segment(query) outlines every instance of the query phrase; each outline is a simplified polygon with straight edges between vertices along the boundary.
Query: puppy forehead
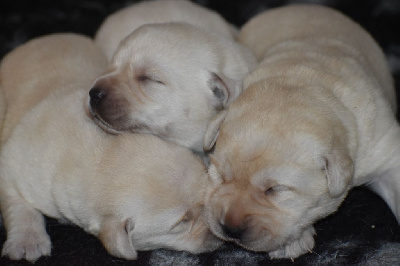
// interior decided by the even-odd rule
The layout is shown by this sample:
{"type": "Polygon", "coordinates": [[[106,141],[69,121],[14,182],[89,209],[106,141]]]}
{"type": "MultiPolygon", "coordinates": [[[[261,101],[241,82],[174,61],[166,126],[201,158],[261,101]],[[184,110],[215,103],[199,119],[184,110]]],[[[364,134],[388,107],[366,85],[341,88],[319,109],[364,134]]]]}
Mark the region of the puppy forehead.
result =
{"type": "Polygon", "coordinates": [[[233,109],[229,107],[227,116],[220,127],[220,131],[215,150],[216,158],[220,157],[233,162],[247,162],[249,161],[258,162],[262,164],[278,162],[284,162],[307,165],[318,162],[318,157],[330,150],[332,139],[332,132],[326,127],[321,125],[322,117],[311,118],[301,114],[297,116],[288,115],[275,110],[267,113],[261,116],[256,112],[251,112],[252,108],[248,108],[240,106],[233,109]]]}
{"type": "Polygon", "coordinates": [[[150,56],[156,59],[157,62],[162,61],[172,64],[175,62],[191,62],[196,61],[197,65],[214,62],[219,55],[217,46],[217,42],[214,38],[204,31],[196,27],[190,25],[173,23],[166,23],[164,24],[151,24],[140,27],[122,41],[114,57],[118,61],[129,58],[140,58],[140,56],[150,56]]]}
{"type": "Polygon", "coordinates": [[[211,162],[216,165],[218,172],[225,181],[234,181],[246,182],[254,186],[269,186],[277,183],[285,185],[297,187],[303,185],[298,183],[314,177],[320,174],[321,168],[320,154],[328,148],[323,145],[315,138],[312,135],[300,133],[293,135],[290,140],[272,138],[268,139],[267,134],[261,134],[261,136],[253,136],[247,132],[247,137],[243,135],[233,136],[220,143],[220,148],[217,140],[217,148],[211,156],[211,162]]]}
{"type": "MultiPolygon", "coordinates": [[[[272,186],[277,184],[284,185],[292,187],[303,187],[306,181],[310,181],[317,175],[323,172],[319,169],[310,167],[308,168],[303,166],[297,165],[288,165],[283,164],[283,165],[272,167],[268,167],[254,174],[251,178],[251,183],[256,186],[265,185],[270,185],[272,186]]],[[[311,184],[306,184],[305,187],[307,187],[311,184]]]]}
{"type": "Polygon", "coordinates": [[[203,75],[202,74],[207,64],[198,63],[196,59],[192,57],[179,54],[171,50],[165,52],[159,51],[151,51],[151,48],[145,47],[132,49],[129,53],[116,53],[112,61],[112,65],[114,69],[114,73],[120,76],[133,78],[134,76],[147,75],[163,81],[164,82],[175,84],[175,83],[190,82],[194,79],[201,79],[203,75]],[[192,62],[196,60],[196,64],[192,62]],[[196,72],[196,76],[192,74],[196,72]]]}

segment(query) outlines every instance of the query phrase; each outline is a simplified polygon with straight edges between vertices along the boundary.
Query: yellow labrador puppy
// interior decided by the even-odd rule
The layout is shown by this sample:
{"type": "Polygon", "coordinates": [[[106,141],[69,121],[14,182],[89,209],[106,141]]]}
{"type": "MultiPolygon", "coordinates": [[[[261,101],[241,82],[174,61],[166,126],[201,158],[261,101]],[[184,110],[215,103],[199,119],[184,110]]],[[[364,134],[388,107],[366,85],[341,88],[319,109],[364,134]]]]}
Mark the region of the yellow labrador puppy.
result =
{"type": "Polygon", "coordinates": [[[87,90],[95,78],[106,66],[106,58],[98,47],[88,38],[71,34],[46,36],[29,42],[10,53],[3,61],[0,68],[1,81],[6,93],[7,103],[16,108],[21,107],[25,112],[6,113],[7,138],[3,142],[0,166],[0,203],[7,235],[1,254],[15,260],[24,259],[31,261],[50,254],[51,243],[45,229],[43,215],[65,220],[77,225],[100,239],[110,254],[127,259],[136,259],[138,250],[165,248],[195,252],[208,251],[217,248],[220,243],[210,232],[202,216],[204,193],[208,181],[204,165],[187,149],[150,135],[129,135],[113,136],[100,129],[84,112],[84,99],[87,95],[87,90]]]}
{"type": "MultiPolygon", "coordinates": [[[[3,90],[1,86],[1,80],[0,83],[0,138],[1,140],[1,136],[3,124],[6,110],[6,105],[5,98],[3,90]]],[[[0,220],[0,225],[1,223],[1,218],[0,220]]]]}
{"type": "Polygon", "coordinates": [[[140,27],[122,41],[111,62],[106,73],[98,78],[90,92],[89,108],[96,122],[105,130],[112,133],[131,132],[149,133],[179,144],[198,152],[203,152],[202,145],[206,128],[210,118],[220,110],[226,107],[242,93],[242,80],[256,64],[256,59],[248,50],[233,41],[189,24],[181,23],[162,23],[158,24],[148,24],[140,27]]]}
{"type": "Polygon", "coordinates": [[[237,34],[237,29],[222,18],[220,15],[213,11],[205,8],[190,1],[184,0],[155,0],[151,1],[143,1],[119,10],[107,17],[98,30],[95,37],[95,41],[103,50],[109,59],[111,59],[121,40],[128,36],[132,31],[145,24],[154,23],[181,22],[185,22],[215,33],[226,38],[233,39],[237,34]]]}
{"type": "Polygon", "coordinates": [[[329,8],[310,5],[295,5],[267,11],[250,20],[243,28],[239,37],[242,42],[250,47],[262,61],[259,66],[244,80],[246,90],[228,109],[214,118],[209,127],[205,139],[205,149],[211,149],[216,139],[215,150],[210,156],[211,164],[209,172],[214,184],[207,193],[206,206],[207,219],[213,232],[221,238],[233,241],[250,250],[269,252],[271,258],[294,258],[312,249],[314,245],[314,222],[336,211],[351,187],[366,184],[383,197],[400,222],[400,129],[395,117],[396,110],[393,83],[383,53],[367,32],[343,15],[329,8]]]}

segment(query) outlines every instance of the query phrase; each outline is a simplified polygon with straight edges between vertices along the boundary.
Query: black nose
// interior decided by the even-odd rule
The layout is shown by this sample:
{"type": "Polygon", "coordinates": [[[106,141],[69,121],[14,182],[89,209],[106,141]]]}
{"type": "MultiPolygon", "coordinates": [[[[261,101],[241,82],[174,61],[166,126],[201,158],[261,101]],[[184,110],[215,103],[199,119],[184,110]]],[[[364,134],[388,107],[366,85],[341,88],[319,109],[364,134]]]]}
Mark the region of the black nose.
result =
{"type": "Polygon", "coordinates": [[[222,224],[221,226],[224,234],[228,237],[234,239],[239,240],[242,236],[244,232],[244,229],[241,227],[232,227],[225,225],[222,224]]]}
{"type": "Polygon", "coordinates": [[[98,106],[102,99],[104,99],[106,97],[106,93],[102,90],[98,88],[94,87],[89,91],[90,101],[90,105],[93,106],[98,106]]]}

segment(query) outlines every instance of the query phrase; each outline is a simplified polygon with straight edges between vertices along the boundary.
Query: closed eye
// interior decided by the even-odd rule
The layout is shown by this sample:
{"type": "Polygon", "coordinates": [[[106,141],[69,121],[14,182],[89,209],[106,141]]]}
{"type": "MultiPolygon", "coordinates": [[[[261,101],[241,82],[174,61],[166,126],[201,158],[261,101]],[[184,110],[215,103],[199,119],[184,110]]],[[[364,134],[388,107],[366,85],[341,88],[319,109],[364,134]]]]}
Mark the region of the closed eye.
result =
{"type": "Polygon", "coordinates": [[[154,82],[160,84],[164,84],[163,82],[158,79],[155,78],[148,75],[139,75],[137,78],[139,82],[143,83],[148,82],[154,82]]]}
{"type": "Polygon", "coordinates": [[[271,195],[275,195],[277,193],[290,190],[290,188],[284,185],[275,185],[270,187],[266,190],[265,190],[264,194],[268,196],[271,195]]]}

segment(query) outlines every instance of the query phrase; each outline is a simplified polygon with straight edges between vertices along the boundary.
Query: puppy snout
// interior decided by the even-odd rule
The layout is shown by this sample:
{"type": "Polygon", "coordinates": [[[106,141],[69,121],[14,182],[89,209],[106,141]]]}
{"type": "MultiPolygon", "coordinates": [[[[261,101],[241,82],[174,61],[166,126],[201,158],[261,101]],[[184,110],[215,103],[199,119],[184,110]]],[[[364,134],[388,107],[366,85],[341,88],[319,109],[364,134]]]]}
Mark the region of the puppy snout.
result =
{"type": "Polygon", "coordinates": [[[244,233],[245,229],[242,227],[233,227],[226,225],[221,224],[222,232],[223,230],[224,235],[232,239],[239,240],[241,239],[244,233]]]}
{"type": "Polygon", "coordinates": [[[243,203],[237,200],[232,203],[232,205],[225,209],[225,213],[223,214],[223,218],[220,222],[220,226],[224,235],[225,236],[233,240],[241,241],[244,237],[247,226],[248,220],[248,215],[247,211],[245,211],[243,203]]]}
{"type": "Polygon", "coordinates": [[[90,101],[90,105],[93,107],[97,107],[100,103],[107,95],[105,91],[100,88],[96,87],[94,87],[89,91],[90,101]]]}

